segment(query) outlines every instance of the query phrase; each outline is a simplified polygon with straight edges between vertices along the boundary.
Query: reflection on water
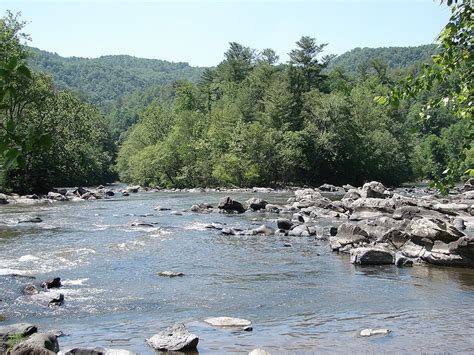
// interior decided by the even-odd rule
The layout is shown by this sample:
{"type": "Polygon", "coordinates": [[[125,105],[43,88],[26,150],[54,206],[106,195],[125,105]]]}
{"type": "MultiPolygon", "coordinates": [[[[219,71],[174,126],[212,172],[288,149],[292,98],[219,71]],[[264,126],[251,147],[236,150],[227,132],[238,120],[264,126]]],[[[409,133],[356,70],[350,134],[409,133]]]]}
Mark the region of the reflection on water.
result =
{"type": "MultiPolygon", "coordinates": [[[[0,314],[8,318],[7,323],[22,321],[35,323],[49,329],[58,328],[71,335],[59,339],[62,347],[75,346],[125,348],[143,354],[152,353],[143,340],[175,322],[183,322],[200,337],[199,350],[200,354],[245,353],[259,346],[273,353],[345,353],[470,352],[474,350],[473,338],[474,270],[421,266],[399,269],[393,266],[353,266],[347,256],[331,253],[325,242],[310,238],[263,236],[224,236],[218,230],[206,229],[206,224],[215,222],[245,229],[262,224],[276,226],[276,216],[263,213],[248,213],[236,216],[184,212],[182,216],[172,214],[198,203],[216,203],[222,194],[148,193],[91,202],[61,203],[36,206],[0,206],[0,276],[0,314]],[[23,276],[35,276],[37,281],[59,275],[65,283],[60,292],[66,296],[64,306],[51,310],[47,304],[57,291],[44,292],[32,297],[21,294],[21,290],[31,279],[23,276]],[[244,332],[237,329],[216,329],[204,323],[203,319],[211,316],[232,316],[250,319],[253,323],[254,332],[244,332]],[[367,338],[357,336],[362,328],[388,328],[393,331],[388,336],[367,338]],[[40,215],[44,223],[34,224],[17,224],[19,218],[40,215]],[[165,278],[157,275],[163,270],[182,271],[185,277],[165,278]],[[137,220],[154,225],[132,227],[137,220]],[[153,210],[158,205],[171,210],[153,210]]],[[[271,203],[284,203],[289,194],[261,195],[271,203]]],[[[321,219],[320,227],[334,225],[341,222],[321,219]]],[[[256,194],[234,194],[240,202],[256,194]]]]}

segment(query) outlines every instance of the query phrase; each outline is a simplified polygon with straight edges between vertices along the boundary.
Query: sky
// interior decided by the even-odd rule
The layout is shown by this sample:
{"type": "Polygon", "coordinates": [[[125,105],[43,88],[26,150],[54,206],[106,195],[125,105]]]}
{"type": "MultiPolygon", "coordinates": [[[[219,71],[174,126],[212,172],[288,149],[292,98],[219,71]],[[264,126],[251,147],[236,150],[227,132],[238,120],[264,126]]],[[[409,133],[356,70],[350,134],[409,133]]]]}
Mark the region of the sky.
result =
{"type": "Polygon", "coordinates": [[[28,22],[24,30],[31,35],[32,40],[29,45],[65,56],[92,57],[114,54],[126,54],[138,57],[187,62],[194,66],[215,66],[222,60],[229,42],[237,42],[258,50],[269,48],[275,49],[282,62],[288,61],[287,53],[295,47],[295,42],[303,35],[315,37],[319,43],[328,43],[324,54],[339,54],[357,47],[413,46],[433,42],[450,17],[449,9],[438,0],[255,0],[173,0],[138,1],[88,0],[0,0],[0,9],[3,17],[7,10],[21,13],[21,19],[28,22]]]}

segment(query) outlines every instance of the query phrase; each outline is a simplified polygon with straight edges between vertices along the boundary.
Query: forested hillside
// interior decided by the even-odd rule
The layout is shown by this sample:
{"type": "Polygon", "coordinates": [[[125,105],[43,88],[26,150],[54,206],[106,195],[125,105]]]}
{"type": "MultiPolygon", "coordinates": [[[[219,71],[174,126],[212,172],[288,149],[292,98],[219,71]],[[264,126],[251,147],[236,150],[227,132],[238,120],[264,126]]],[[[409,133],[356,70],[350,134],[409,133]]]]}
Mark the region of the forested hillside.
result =
{"type": "Polygon", "coordinates": [[[436,54],[437,46],[433,44],[411,47],[392,47],[370,48],[356,48],[344,53],[336,58],[331,64],[329,68],[334,68],[338,67],[342,68],[347,72],[353,74],[362,74],[370,70],[374,70],[373,63],[381,63],[390,70],[398,70],[409,69],[419,64],[429,62],[432,55],[436,54]]]}
{"type": "Polygon", "coordinates": [[[196,83],[202,72],[203,68],[192,67],[187,63],[175,63],[162,60],[138,58],[126,55],[113,55],[90,59],[74,57],[65,58],[55,54],[34,48],[30,48],[33,54],[27,59],[32,69],[50,74],[58,88],[72,90],[81,97],[92,103],[105,107],[109,106],[121,98],[137,90],[142,90],[152,86],[160,86],[173,83],[177,80],[187,80],[196,83]]]}

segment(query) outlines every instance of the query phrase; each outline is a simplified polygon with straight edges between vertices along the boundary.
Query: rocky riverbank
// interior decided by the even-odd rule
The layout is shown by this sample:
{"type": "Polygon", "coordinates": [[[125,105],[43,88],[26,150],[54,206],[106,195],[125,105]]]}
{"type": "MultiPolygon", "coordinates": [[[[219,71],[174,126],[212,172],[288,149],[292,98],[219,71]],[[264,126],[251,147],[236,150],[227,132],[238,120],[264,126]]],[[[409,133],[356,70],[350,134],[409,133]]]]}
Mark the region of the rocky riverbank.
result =
{"type": "Polygon", "coordinates": [[[330,249],[336,252],[350,254],[352,264],[395,264],[399,267],[425,263],[444,266],[465,267],[474,267],[474,179],[470,179],[460,191],[455,191],[447,197],[438,196],[431,190],[422,190],[410,188],[389,190],[383,184],[374,181],[357,188],[350,186],[338,187],[326,184],[317,189],[299,189],[294,192],[295,196],[289,199],[285,205],[271,204],[260,198],[252,198],[242,203],[234,200],[227,196],[222,198],[216,208],[208,204],[192,205],[189,211],[207,213],[240,213],[260,211],[267,214],[274,214],[279,217],[275,226],[265,224],[253,229],[230,228],[226,226],[210,225],[206,227],[221,229],[223,234],[240,235],[282,235],[307,237],[312,236],[322,240],[328,240],[330,249]],[[330,218],[339,221],[326,233],[318,233],[318,220],[330,218]],[[333,193],[329,197],[323,193],[333,193]]]}

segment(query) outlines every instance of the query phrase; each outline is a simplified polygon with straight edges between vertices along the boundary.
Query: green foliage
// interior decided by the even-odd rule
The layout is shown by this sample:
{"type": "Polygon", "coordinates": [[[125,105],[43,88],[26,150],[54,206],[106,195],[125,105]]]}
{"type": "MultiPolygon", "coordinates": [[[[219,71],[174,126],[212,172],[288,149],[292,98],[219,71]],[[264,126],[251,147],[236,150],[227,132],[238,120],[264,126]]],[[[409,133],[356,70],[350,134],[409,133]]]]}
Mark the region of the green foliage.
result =
{"type": "MultiPolygon", "coordinates": [[[[448,23],[438,37],[439,45],[439,53],[432,56],[431,64],[424,64],[418,76],[408,76],[392,89],[389,97],[378,97],[377,101],[382,104],[390,103],[394,107],[398,107],[403,100],[417,99],[428,92],[432,94],[426,102],[420,109],[419,115],[422,121],[429,122],[432,118],[432,111],[440,111],[443,106],[455,117],[464,122],[454,142],[452,138],[444,150],[441,146],[435,149],[432,143],[439,139],[432,136],[418,149],[426,156],[432,154],[430,173],[435,180],[435,185],[444,191],[457,180],[466,163],[466,151],[469,151],[474,140],[473,112],[474,108],[473,102],[474,96],[472,45],[474,38],[473,32],[474,28],[473,21],[472,3],[468,1],[452,1],[447,1],[452,11],[452,15],[448,23]],[[444,165],[443,173],[439,173],[439,164],[444,165]],[[457,158],[452,158],[453,151],[457,154],[457,158]]],[[[471,174],[473,166],[468,164],[465,174],[471,174]]],[[[444,143],[449,137],[444,137],[438,144],[444,143]]]]}
{"type": "Polygon", "coordinates": [[[66,185],[87,185],[107,181],[112,178],[110,167],[115,149],[107,131],[104,119],[97,109],[80,101],[77,97],[67,92],[54,91],[51,79],[43,74],[31,73],[25,62],[27,51],[20,43],[22,25],[15,16],[8,13],[5,19],[0,20],[0,46],[7,51],[3,54],[4,61],[0,63],[0,160],[2,167],[0,171],[0,188],[21,193],[46,191],[53,186],[66,185]]]}
{"type": "Polygon", "coordinates": [[[7,345],[8,349],[12,349],[17,345],[22,342],[25,338],[22,334],[11,334],[13,335],[9,335],[7,345]]]}
{"type": "Polygon", "coordinates": [[[67,89],[75,92],[81,97],[86,99],[90,102],[108,108],[118,100],[139,90],[143,90],[149,87],[171,84],[177,80],[189,80],[196,83],[204,69],[190,66],[186,63],[174,63],[160,60],[137,58],[125,55],[107,56],[92,59],[75,57],[65,58],[58,55],[31,47],[33,54],[29,59],[29,63],[33,69],[46,72],[52,76],[56,85],[62,89],[67,89]]]}

